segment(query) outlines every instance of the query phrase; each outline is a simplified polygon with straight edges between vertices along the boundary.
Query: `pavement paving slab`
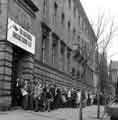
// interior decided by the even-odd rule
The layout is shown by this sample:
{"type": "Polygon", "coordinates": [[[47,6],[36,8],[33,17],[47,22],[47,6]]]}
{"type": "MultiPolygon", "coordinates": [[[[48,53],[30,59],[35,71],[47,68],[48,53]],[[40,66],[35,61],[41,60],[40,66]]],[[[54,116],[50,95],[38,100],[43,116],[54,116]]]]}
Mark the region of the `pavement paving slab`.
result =
{"type": "MultiPolygon", "coordinates": [[[[5,112],[0,112],[0,120],[79,120],[79,108],[62,108],[60,109],[54,110],[50,112],[36,112],[28,110],[16,109],[18,110],[13,110],[5,112]]],[[[97,106],[88,106],[90,107],[85,107],[83,110],[83,120],[110,120],[108,116],[105,114],[103,119],[101,118],[102,119],[97,119],[97,106]]],[[[100,110],[101,112],[100,116],[102,117],[104,112],[104,110],[102,106],[100,110]]]]}

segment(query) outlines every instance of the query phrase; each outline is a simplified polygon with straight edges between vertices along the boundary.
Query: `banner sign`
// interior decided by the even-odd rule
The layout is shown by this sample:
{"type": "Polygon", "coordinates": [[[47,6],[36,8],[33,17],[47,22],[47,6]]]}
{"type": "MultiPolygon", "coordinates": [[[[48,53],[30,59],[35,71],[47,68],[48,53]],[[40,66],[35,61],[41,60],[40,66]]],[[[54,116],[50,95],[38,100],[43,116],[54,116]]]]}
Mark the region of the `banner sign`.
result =
{"type": "Polygon", "coordinates": [[[7,36],[7,40],[13,44],[16,45],[21,48],[33,54],[35,54],[35,36],[30,33],[24,29],[19,25],[14,22],[14,21],[9,18],[8,21],[8,27],[7,36]]]}

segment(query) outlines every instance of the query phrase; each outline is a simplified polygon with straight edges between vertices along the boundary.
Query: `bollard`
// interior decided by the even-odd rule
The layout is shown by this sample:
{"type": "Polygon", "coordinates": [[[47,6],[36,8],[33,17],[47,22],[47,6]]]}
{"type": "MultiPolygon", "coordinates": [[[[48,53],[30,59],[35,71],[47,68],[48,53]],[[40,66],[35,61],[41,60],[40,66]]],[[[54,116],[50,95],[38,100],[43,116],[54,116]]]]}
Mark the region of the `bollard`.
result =
{"type": "Polygon", "coordinates": [[[79,116],[79,120],[83,120],[82,111],[82,90],[80,90],[80,107],[79,116]]]}

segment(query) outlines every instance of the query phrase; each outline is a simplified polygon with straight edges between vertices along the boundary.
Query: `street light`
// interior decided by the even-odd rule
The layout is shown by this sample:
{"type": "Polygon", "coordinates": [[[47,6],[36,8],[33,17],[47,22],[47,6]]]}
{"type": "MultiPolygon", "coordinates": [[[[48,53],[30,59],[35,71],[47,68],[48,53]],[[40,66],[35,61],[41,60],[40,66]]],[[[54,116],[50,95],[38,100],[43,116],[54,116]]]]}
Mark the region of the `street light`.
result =
{"type": "MultiPolygon", "coordinates": [[[[83,120],[83,116],[82,116],[83,114],[82,114],[82,92],[83,92],[82,86],[80,86],[80,111],[79,111],[79,120],[83,120]]],[[[96,44],[94,48],[92,48],[92,51],[89,51],[90,53],[85,55],[84,57],[87,57],[87,58],[85,58],[86,60],[85,60],[86,62],[84,62],[85,65],[90,58],[92,53],[93,54],[93,52],[95,52],[98,47],[96,44]],[[88,56],[87,56],[88,55],[88,56]]],[[[73,43],[71,47],[72,47],[73,51],[77,52],[78,48],[79,50],[82,50],[82,48],[81,48],[79,43],[74,43],[74,44],[73,43]]],[[[82,75],[80,75],[80,81],[82,79],[82,75]]],[[[80,52],[81,52],[81,51],[80,52]]],[[[81,53],[80,53],[81,54],[81,53]]]]}
{"type": "MultiPolygon", "coordinates": [[[[81,87],[83,86],[80,86],[80,107],[79,116],[79,120],[83,120],[83,118],[82,113],[83,115],[82,110],[82,88],[81,87]]],[[[76,44],[72,44],[72,47],[73,51],[79,50],[78,49],[79,44],[77,43],[78,44],[74,43],[76,44]]],[[[80,76],[80,81],[81,79],[81,74],[80,76]]]]}
{"type": "Polygon", "coordinates": [[[82,88],[80,88],[80,107],[79,116],[79,120],[83,120],[83,116],[82,103],[82,88]]]}
{"type": "MultiPolygon", "coordinates": [[[[103,88],[100,86],[104,84],[101,84],[101,80],[104,80],[102,79],[107,80],[108,78],[108,70],[106,67],[104,71],[104,64],[105,65],[107,65],[106,61],[105,52],[104,50],[101,54],[98,53],[97,52],[97,58],[98,62],[97,60],[98,65],[98,69],[97,70],[99,78],[97,79],[99,79],[97,89],[98,90],[97,93],[97,117],[99,120],[100,116],[100,92],[103,93],[104,93],[104,95],[105,95],[106,91],[105,91],[107,87],[103,87],[103,88]],[[104,75],[105,73],[105,77],[103,76],[102,77],[100,76],[104,74],[103,73],[103,72],[105,72],[104,75]],[[102,71],[102,73],[102,74],[101,74],[101,69],[102,71]],[[99,54],[99,57],[98,55],[99,54]]],[[[106,96],[105,96],[104,96],[105,100],[106,103],[106,96]]],[[[106,83],[105,83],[106,85],[108,84],[106,83]]]]}
{"type": "MultiPolygon", "coordinates": [[[[98,80],[97,87],[97,117],[99,120],[100,116],[100,78],[98,78],[99,82],[98,80]]],[[[97,72],[99,77],[99,67],[98,69],[100,62],[100,58],[98,50],[99,49],[97,44],[97,72]]]]}

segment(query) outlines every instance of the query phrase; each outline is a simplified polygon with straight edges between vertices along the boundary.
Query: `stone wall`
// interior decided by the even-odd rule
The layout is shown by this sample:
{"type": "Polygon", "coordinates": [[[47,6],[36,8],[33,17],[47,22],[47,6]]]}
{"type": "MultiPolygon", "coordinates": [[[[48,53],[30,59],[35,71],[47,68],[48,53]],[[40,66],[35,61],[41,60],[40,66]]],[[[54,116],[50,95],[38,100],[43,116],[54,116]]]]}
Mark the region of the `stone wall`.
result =
{"type": "Polygon", "coordinates": [[[38,79],[44,83],[44,82],[48,82],[46,83],[51,84],[49,83],[53,84],[51,83],[58,85],[56,86],[70,88],[75,87],[74,84],[76,81],[74,81],[74,79],[70,76],[72,75],[65,74],[65,73],[58,70],[57,69],[50,66],[48,66],[44,64],[39,61],[35,60],[34,69],[34,76],[38,79]]]}
{"type": "Polygon", "coordinates": [[[7,26],[7,18],[8,12],[7,14],[8,4],[8,0],[1,0],[0,3],[0,40],[6,40],[6,36],[7,26]]]}
{"type": "Polygon", "coordinates": [[[0,109],[4,109],[9,106],[10,106],[11,102],[11,81],[12,77],[11,79],[12,73],[12,52],[13,54],[12,46],[8,43],[4,41],[0,41],[0,109]],[[3,106],[5,107],[2,107],[3,106]]]}

